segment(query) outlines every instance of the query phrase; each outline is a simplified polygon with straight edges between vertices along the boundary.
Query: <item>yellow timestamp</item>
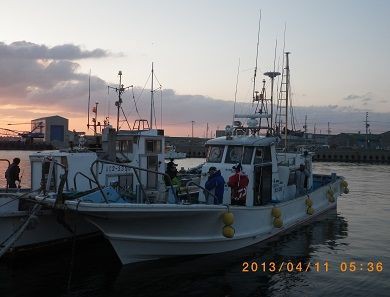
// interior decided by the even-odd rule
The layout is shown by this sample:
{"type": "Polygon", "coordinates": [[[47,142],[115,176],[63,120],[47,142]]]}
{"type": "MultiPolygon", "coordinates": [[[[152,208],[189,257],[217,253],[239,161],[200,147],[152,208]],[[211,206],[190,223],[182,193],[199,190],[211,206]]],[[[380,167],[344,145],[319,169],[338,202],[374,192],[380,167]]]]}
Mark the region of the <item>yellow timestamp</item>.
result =
{"type": "Polygon", "coordinates": [[[368,262],[344,261],[337,263],[332,263],[328,261],[319,262],[304,262],[300,261],[296,262],[292,261],[284,261],[280,262],[268,261],[264,262],[250,261],[243,261],[242,264],[242,273],[267,272],[275,273],[278,272],[308,272],[312,271],[317,272],[328,272],[332,271],[347,272],[357,272],[361,271],[370,272],[382,272],[384,268],[383,263],[379,261],[375,262],[368,262]]]}

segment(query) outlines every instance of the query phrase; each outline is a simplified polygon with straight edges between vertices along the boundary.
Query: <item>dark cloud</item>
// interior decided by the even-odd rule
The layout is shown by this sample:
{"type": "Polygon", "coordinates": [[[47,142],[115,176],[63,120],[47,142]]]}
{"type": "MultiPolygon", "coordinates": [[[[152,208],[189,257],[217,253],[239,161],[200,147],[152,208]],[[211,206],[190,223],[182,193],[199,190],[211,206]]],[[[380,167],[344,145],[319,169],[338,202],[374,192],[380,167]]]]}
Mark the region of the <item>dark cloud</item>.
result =
{"type": "Polygon", "coordinates": [[[35,60],[41,59],[64,60],[74,60],[90,58],[100,58],[109,56],[110,54],[106,51],[102,49],[95,49],[91,51],[83,50],[78,46],[71,44],[58,45],[51,48],[45,45],[41,45],[29,42],[23,41],[18,41],[12,43],[8,45],[0,41],[0,59],[3,58],[35,60]]]}
{"type": "Polygon", "coordinates": [[[349,95],[346,97],[342,99],[345,100],[354,100],[361,99],[361,97],[356,95],[349,95]]]}
{"type": "MultiPolygon", "coordinates": [[[[47,107],[54,106],[62,106],[65,108],[77,108],[81,106],[81,102],[88,96],[88,75],[77,72],[80,65],[73,60],[89,58],[100,58],[108,56],[108,52],[101,49],[96,49],[91,51],[83,50],[79,47],[71,44],[60,45],[49,48],[45,45],[40,45],[24,41],[19,41],[8,45],[0,42],[0,103],[5,104],[20,104],[24,105],[32,103],[36,105],[43,104],[47,107]]],[[[103,92],[106,83],[97,77],[91,77],[91,84],[94,87],[93,92],[97,95],[103,92]]]]}
{"type": "Polygon", "coordinates": [[[343,98],[343,100],[350,101],[355,101],[366,102],[370,101],[375,100],[375,95],[369,92],[363,95],[357,95],[353,94],[349,95],[348,96],[343,98]]]}

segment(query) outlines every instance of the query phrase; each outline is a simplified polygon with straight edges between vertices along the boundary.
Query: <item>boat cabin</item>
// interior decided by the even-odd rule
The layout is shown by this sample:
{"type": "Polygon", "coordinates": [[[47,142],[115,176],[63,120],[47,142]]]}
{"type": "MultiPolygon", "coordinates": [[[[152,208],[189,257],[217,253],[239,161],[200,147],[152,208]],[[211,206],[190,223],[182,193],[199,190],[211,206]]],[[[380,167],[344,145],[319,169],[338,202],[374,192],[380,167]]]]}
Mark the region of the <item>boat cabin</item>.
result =
{"type": "Polygon", "coordinates": [[[164,173],[165,169],[163,149],[165,145],[164,134],[163,130],[150,129],[148,130],[120,130],[118,133],[110,127],[106,127],[103,131],[102,136],[102,150],[94,152],[89,151],[82,147],[75,148],[70,150],[38,152],[30,155],[31,169],[31,185],[32,189],[45,189],[47,192],[52,191],[57,192],[60,184],[61,177],[67,169],[67,177],[64,190],[73,191],[85,191],[96,187],[91,169],[101,185],[120,187],[131,193],[136,192],[140,181],[145,189],[149,191],[157,191],[162,187],[163,183],[156,173],[144,171],[139,172],[139,179],[134,177],[134,169],[119,164],[148,169],[146,170],[164,173]],[[101,160],[97,165],[96,160],[101,160]]]}
{"type": "MultiPolygon", "coordinates": [[[[312,184],[311,156],[306,152],[300,153],[277,153],[275,146],[279,138],[244,134],[217,138],[210,140],[206,143],[207,155],[206,162],[202,169],[201,186],[204,187],[209,177],[209,170],[212,166],[219,170],[225,182],[223,197],[223,204],[235,204],[232,198],[232,191],[233,187],[228,186],[229,180],[235,180],[233,176],[239,174],[241,179],[243,175],[247,176],[248,182],[246,187],[242,190],[245,194],[244,205],[249,206],[256,206],[279,202],[293,199],[299,194],[303,194],[296,181],[302,164],[305,168],[305,190],[307,191],[311,188],[312,184]],[[240,164],[242,169],[235,169],[240,164]]],[[[199,201],[207,203],[207,192],[199,194],[199,201]]]]}

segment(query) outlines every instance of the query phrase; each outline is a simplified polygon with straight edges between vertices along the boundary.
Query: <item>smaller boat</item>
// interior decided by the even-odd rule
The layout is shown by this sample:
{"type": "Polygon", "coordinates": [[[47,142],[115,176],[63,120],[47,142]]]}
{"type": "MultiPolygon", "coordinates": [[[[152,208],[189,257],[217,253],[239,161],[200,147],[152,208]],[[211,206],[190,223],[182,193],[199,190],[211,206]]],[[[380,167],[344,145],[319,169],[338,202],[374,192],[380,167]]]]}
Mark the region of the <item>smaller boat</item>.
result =
{"type": "Polygon", "coordinates": [[[166,145],[165,148],[165,159],[182,159],[186,158],[186,153],[182,152],[178,152],[176,151],[176,147],[173,145],[166,145]]]}

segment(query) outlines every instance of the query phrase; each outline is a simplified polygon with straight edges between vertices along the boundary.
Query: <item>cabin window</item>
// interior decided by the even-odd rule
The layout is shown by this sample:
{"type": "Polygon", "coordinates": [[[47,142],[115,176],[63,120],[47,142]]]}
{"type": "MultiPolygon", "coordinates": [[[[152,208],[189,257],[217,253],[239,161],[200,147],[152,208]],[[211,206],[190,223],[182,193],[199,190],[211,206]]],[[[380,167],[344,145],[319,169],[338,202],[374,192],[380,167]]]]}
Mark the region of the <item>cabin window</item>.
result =
{"type": "Polygon", "coordinates": [[[242,159],[242,164],[251,164],[253,152],[254,148],[252,147],[245,147],[244,150],[244,155],[242,159]]]}
{"type": "Polygon", "coordinates": [[[45,189],[47,189],[47,184],[49,184],[49,188],[48,186],[49,191],[56,191],[56,177],[55,179],[56,173],[56,169],[54,163],[49,162],[51,161],[47,161],[42,163],[42,177],[41,182],[43,182],[45,186],[45,189]],[[50,167],[52,166],[52,168],[50,171],[50,167]]]}
{"type": "Polygon", "coordinates": [[[146,140],[146,144],[145,142],[146,148],[146,153],[157,153],[155,154],[161,153],[161,140],[146,140]]]}
{"type": "MultiPolygon", "coordinates": [[[[150,189],[157,189],[157,185],[158,177],[157,173],[155,173],[148,171],[147,174],[147,188],[150,189]]],[[[153,171],[158,171],[158,156],[148,156],[147,159],[147,169],[153,171]]]]}
{"type": "Polygon", "coordinates": [[[128,153],[132,153],[133,149],[132,141],[130,140],[119,140],[121,141],[116,141],[116,150],[117,152],[128,153]]]}
{"type": "Polygon", "coordinates": [[[253,152],[253,147],[232,146],[229,146],[227,150],[226,159],[225,158],[225,163],[236,164],[234,163],[251,164],[253,152]]]}
{"type": "Polygon", "coordinates": [[[256,148],[255,155],[254,164],[259,164],[265,162],[269,162],[272,160],[271,157],[271,150],[269,146],[265,147],[256,148]]]}
{"type": "Polygon", "coordinates": [[[210,146],[208,147],[207,156],[207,162],[215,163],[219,163],[223,160],[222,159],[224,148],[224,146],[210,146]]]}
{"type": "Polygon", "coordinates": [[[232,163],[230,164],[237,163],[241,163],[243,155],[243,147],[241,146],[228,146],[225,162],[226,163],[232,163]]]}

